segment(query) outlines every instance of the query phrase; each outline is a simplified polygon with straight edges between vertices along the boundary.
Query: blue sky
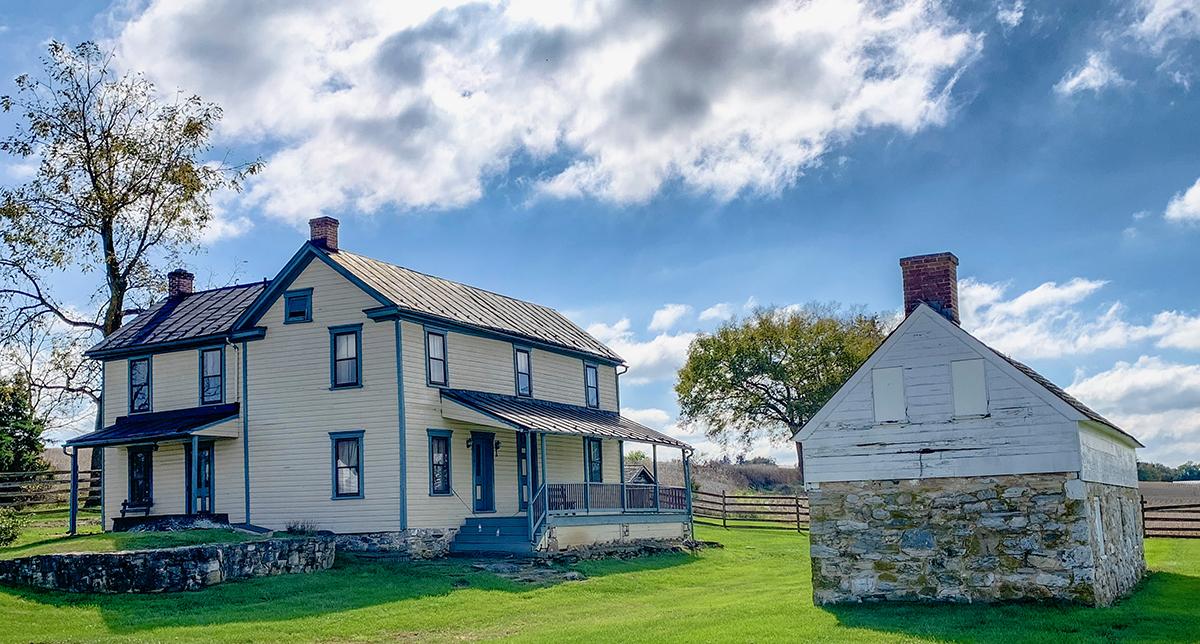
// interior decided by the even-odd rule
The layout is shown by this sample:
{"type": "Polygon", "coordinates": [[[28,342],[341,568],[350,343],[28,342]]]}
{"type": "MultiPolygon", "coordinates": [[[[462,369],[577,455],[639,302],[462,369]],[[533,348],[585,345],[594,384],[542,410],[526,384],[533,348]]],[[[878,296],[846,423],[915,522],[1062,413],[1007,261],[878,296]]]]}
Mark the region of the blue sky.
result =
{"type": "MultiPolygon", "coordinates": [[[[201,283],[217,285],[272,276],[304,239],[304,220],[322,213],[342,219],[342,246],[388,261],[556,307],[609,343],[631,362],[621,393],[628,415],[696,442],[710,456],[722,450],[675,423],[673,375],[691,338],[752,305],[834,301],[889,313],[901,308],[898,257],[950,249],[960,257],[965,326],[994,346],[1026,361],[1145,440],[1142,458],[1173,463],[1200,458],[1200,253],[1200,76],[1200,1],[940,3],[935,2],[762,4],[639,8],[621,5],[470,5],[281,3],[248,9],[238,2],[25,3],[0,7],[0,79],[33,70],[47,40],[97,39],[115,50],[122,68],[144,71],[164,89],[198,93],[226,107],[217,150],[234,158],[264,157],[268,169],[242,194],[221,198],[221,221],[201,253],[188,261],[201,283]]],[[[760,443],[753,452],[794,460],[792,447],[760,443]]],[[[19,182],[27,170],[3,158],[0,181],[19,182]]]]}

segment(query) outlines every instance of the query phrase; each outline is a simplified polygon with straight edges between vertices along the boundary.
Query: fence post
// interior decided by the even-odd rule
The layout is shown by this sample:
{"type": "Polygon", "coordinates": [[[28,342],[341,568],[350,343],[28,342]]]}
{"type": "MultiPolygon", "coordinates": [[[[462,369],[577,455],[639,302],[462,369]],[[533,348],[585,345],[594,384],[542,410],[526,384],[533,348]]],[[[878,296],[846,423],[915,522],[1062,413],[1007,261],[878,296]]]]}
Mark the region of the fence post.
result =
{"type": "Polygon", "coordinates": [[[1140,496],[1141,500],[1140,504],[1141,510],[1141,515],[1142,531],[1143,539],[1145,539],[1147,534],[1146,521],[1146,500],[1143,494],[1140,496]]]}
{"type": "Polygon", "coordinates": [[[725,490],[722,490],[722,524],[723,528],[727,529],[727,515],[726,498],[726,494],[725,490]]]}
{"type": "Polygon", "coordinates": [[[796,528],[798,533],[802,532],[801,525],[800,502],[798,495],[794,495],[795,508],[796,520],[796,528]]]}
{"type": "Polygon", "coordinates": [[[78,497],[78,448],[72,448],[71,459],[70,497],[69,512],[69,535],[75,535],[77,531],[78,497]]]}

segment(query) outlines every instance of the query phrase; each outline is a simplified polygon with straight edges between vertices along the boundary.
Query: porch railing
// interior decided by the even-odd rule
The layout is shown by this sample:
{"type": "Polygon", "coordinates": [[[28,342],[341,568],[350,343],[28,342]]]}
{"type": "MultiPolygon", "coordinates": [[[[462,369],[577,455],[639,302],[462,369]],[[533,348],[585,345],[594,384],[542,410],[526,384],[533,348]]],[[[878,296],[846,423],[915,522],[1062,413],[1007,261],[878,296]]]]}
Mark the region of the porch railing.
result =
{"type": "Polygon", "coordinates": [[[547,517],[546,488],[539,485],[530,504],[531,524],[530,535],[535,537],[547,517]]]}
{"type": "Polygon", "coordinates": [[[611,513],[624,511],[633,512],[651,512],[655,511],[686,512],[686,488],[638,484],[584,483],[548,483],[545,488],[547,496],[547,506],[550,513],[563,514],[596,512],[611,513]],[[624,490],[624,503],[622,503],[622,490],[624,490]]]}

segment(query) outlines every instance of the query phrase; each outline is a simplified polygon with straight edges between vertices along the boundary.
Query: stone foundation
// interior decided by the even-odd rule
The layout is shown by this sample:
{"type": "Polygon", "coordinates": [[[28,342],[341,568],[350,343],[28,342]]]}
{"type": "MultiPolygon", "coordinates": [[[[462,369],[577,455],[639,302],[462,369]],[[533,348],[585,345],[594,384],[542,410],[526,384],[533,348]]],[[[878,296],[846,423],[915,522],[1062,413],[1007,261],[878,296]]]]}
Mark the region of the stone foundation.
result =
{"type": "Polygon", "coordinates": [[[422,528],[411,528],[404,531],[349,534],[338,534],[334,536],[338,550],[346,552],[390,554],[398,557],[416,559],[433,559],[447,556],[452,542],[457,532],[457,528],[444,529],[422,528]]]}
{"type": "Polygon", "coordinates": [[[822,483],[810,491],[814,601],[819,604],[884,600],[982,602],[1014,600],[1057,600],[1104,605],[1130,591],[1144,573],[1140,514],[1119,509],[1136,503],[1136,490],[1079,481],[1074,473],[984,477],[822,483]],[[1106,555],[1100,557],[1090,510],[1094,498],[1100,498],[1106,555]]]}
{"type": "Polygon", "coordinates": [[[334,563],[335,549],[332,539],[318,537],[278,539],[243,543],[211,544],[164,549],[103,553],[50,554],[0,561],[0,583],[74,592],[107,593],[140,593],[190,591],[232,580],[292,573],[304,573],[327,569],[334,563]]]}

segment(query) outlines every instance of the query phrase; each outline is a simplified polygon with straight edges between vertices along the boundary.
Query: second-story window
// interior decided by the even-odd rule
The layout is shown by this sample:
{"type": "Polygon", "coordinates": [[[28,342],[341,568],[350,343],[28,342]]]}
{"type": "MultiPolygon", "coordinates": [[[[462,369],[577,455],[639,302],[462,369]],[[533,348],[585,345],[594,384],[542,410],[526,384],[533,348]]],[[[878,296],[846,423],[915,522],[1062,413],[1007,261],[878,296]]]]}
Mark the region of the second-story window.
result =
{"type": "Polygon", "coordinates": [[[444,333],[432,331],[428,331],[426,336],[427,342],[428,370],[428,379],[430,384],[439,385],[448,385],[448,379],[446,353],[446,337],[444,333]]]}
{"type": "Polygon", "coordinates": [[[361,326],[356,325],[351,327],[335,327],[330,329],[331,337],[331,387],[336,388],[361,386],[361,326]]]}
{"type": "Polygon", "coordinates": [[[291,291],[284,294],[285,312],[284,324],[289,324],[309,322],[312,320],[312,289],[303,289],[305,290],[291,291]]]}
{"type": "Polygon", "coordinates": [[[523,349],[516,349],[514,354],[516,379],[516,392],[518,396],[528,397],[532,396],[531,365],[530,360],[530,351],[523,349]]]}
{"type": "Polygon", "coordinates": [[[585,383],[586,403],[588,407],[599,407],[598,371],[596,365],[585,365],[585,383]]]}
{"type": "Polygon", "coordinates": [[[223,402],[223,371],[222,348],[204,349],[200,353],[200,366],[201,370],[200,385],[200,394],[201,404],[214,404],[223,402]]]}
{"type": "Polygon", "coordinates": [[[133,359],[129,361],[129,413],[149,412],[151,408],[151,376],[150,357],[133,359]]]}

